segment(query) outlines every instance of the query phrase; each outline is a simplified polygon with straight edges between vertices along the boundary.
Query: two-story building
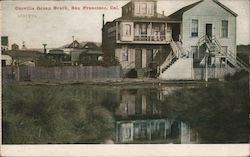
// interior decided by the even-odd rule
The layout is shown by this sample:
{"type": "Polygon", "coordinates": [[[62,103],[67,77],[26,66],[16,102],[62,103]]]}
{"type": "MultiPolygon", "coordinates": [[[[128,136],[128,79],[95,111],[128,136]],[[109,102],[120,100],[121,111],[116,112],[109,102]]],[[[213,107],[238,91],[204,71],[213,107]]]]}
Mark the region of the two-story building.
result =
{"type": "Polygon", "coordinates": [[[103,50],[105,54],[118,59],[125,73],[132,69],[136,69],[138,77],[145,76],[146,72],[156,72],[152,76],[157,76],[162,79],[195,79],[195,72],[194,68],[214,67],[219,68],[224,68],[228,71],[233,68],[249,70],[242,62],[238,60],[236,53],[236,20],[237,14],[221,3],[217,0],[201,0],[180,9],[168,16],[157,13],[157,2],[154,0],[132,0],[122,7],[122,17],[118,18],[111,22],[107,22],[102,29],[102,36],[103,50]]]}
{"type": "MultiPolygon", "coordinates": [[[[170,52],[171,49],[168,44],[172,39],[171,30],[172,26],[179,26],[181,22],[177,22],[173,19],[156,12],[157,10],[157,5],[155,0],[146,0],[142,1],[138,0],[133,0],[128,3],[122,7],[122,17],[118,18],[111,22],[107,22],[103,27],[103,41],[103,51],[111,56],[115,57],[119,60],[121,65],[123,69],[127,72],[132,69],[134,69],[138,71],[142,70],[143,73],[153,68],[162,64],[170,52]]],[[[181,30],[175,30],[174,38],[178,41],[178,36],[181,30]]],[[[173,27],[178,29],[180,27],[173,27]]]]}

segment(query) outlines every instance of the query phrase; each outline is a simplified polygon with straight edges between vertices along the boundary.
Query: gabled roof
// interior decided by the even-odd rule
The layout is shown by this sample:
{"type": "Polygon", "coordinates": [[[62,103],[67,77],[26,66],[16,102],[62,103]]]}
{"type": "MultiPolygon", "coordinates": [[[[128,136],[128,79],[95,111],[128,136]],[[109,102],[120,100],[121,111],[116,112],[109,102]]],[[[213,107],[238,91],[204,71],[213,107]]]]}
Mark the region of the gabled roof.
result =
{"type": "MultiPolygon", "coordinates": [[[[199,4],[205,0],[201,0],[197,2],[196,2],[182,8],[170,15],[168,16],[174,18],[178,20],[182,20],[182,17],[183,13],[198,5],[199,4]]],[[[237,16],[237,14],[223,4],[221,3],[217,0],[211,0],[221,7],[230,13],[235,16],[237,16]]]]}
{"type": "Polygon", "coordinates": [[[218,1],[219,0],[213,0],[213,1],[226,10],[232,14],[232,15],[237,16],[238,16],[238,15],[226,6],[218,1]]]}
{"type": "Polygon", "coordinates": [[[81,44],[76,40],[75,40],[70,44],[65,48],[82,48],[81,44]]]}
{"type": "Polygon", "coordinates": [[[95,43],[91,42],[88,42],[82,47],[88,49],[99,50],[100,49],[95,43]]]}
{"type": "Polygon", "coordinates": [[[168,16],[174,18],[178,20],[182,20],[182,17],[183,13],[187,11],[200,3],[204,1],[202,0],[199,1],[184,7],[178,10],[172,14],[168,16]]]}
{"type": "Polygon", "coordinates": [[[93,42],[88,42],[90,41],[84,42],[79,43],[77,40],[74,40],[72,43],[64,45],[58,48],[60,49],[69,48],[80,49],[84,49],[88,47],[89,49],[93,49],[98,50],[100,49],[101,43],[93,42]]]}

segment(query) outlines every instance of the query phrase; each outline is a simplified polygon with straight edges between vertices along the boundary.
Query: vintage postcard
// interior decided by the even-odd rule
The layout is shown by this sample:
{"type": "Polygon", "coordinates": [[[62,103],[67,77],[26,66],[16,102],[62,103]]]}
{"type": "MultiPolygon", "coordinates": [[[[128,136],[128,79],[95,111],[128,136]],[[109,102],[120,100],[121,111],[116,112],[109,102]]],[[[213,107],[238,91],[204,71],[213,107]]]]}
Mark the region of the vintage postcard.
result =
{"type": "Polygon", "coordinates": [[[189,156],[249,156],[249,108],[250,36],[250,0],[37,0],[2,0],[1,5],[1,95],[1,117],[2,121],[1,156],[189,156]]]}

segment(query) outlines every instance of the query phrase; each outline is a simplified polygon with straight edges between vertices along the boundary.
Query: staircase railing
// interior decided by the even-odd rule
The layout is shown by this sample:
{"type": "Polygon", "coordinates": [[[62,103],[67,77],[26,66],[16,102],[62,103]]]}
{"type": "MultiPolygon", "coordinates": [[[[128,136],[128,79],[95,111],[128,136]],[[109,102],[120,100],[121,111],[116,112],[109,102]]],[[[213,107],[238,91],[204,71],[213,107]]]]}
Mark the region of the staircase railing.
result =
{"type": "Polygon", "coordinates": [[[173,39],[172,37],[171,40],[170,45],[176,57],[179,58],[181,51],[178,46],[173,39]]]}
{"type": "Polygon", "coordinates": [[[170,45],[172,49],[172,50],[167,57],[163,63],[159,68],[159,73],[163,73],[163,69],[168,66],[175,57],[178,58],[179,56],[180,51],[177,45],[173,39],[174,38],[171,38],[170,45]]]}
{"type": "Polygon", "coordinates": [[[162,73],[164,68],[168,66],[171,62],[175,56],[172,50],[169,55],[167,57],[164,62],[160,67],[160,73],[162,73]]]}
{"type": "Polygon", "coordinates": [[[214,46],[214,50],[213,50],[214,52],[217,47],[219,52],[221,52],[224,56],[225,54],[226,59],[227,59],[237,68],[241,68],[247,71],[250,71],[249,66],[249,65],[245,63],[245,62],[235,55],[229,50],[225,51],[222,47],[219,42],[215,36],[213,36],[210,38],[206,35],[202,37],[198,40],[198,46],[200,46],[204,43],[205,43],[210,51],[212,48],[212,46],[214,46]]]}
{"type": "Polygon", "coordinates": [[[228,59],[230,59],[233,61],[231,62],[236,62],[236,66],[238,66],[238,68],[242,68],[247,71],[250,71],[249,67],[250,66],[246,63],[236,55],[233,54],[232,51],[228,50],[228,51],[223,50],[219,42],[216,38],[217,37],[213,37],[213,41],[214,40],[216,45],[218,46],[221,52],[225,55],[226,55],[227,60],[228,59]]]}

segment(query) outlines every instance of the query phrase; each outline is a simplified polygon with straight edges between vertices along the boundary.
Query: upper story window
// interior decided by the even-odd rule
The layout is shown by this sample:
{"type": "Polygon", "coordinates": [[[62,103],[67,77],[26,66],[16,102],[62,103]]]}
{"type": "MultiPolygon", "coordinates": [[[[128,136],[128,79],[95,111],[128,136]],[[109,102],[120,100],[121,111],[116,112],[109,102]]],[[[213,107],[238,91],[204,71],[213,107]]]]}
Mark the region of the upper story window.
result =
{"type": "Polygon", "coordinates": [[[154,15],[154,5],[152,4],[148,4],[147,11],[148,9],[148,15],[154,15]]]}
{"type": "Polygon", "coordinates": [[[228,37],[228,21],[226,20],[222,20],[221,33],[221,37],[226,37],[224,38],[228,37]]]}
{"type": "Polygon", "coordinates": [[[135,6],[134,10],[135,16],[153,16],[154,14],[154,3],[150,2],[135,2],[134,5],[135,6]]]}
{"type": "Polygon", "coordinates": [[[145,3],[141,3],[140,6],[140,13],[146,15],[147,13],[147,4],[145,3]]]}
{"type": "Polygon", "coordinates": [[[129,24],[125,24],[125,36],[131,36],[131,25],[129,24]]]}
{"type": "Polygon", "coordinates": [[[196,19],[192,19],[192,23],[191,32],[191,36],[194,37],[198,37],[198,20],[196,19]]]}

